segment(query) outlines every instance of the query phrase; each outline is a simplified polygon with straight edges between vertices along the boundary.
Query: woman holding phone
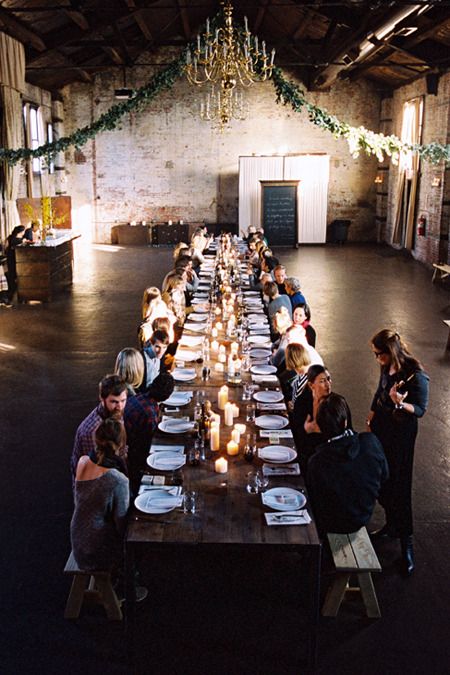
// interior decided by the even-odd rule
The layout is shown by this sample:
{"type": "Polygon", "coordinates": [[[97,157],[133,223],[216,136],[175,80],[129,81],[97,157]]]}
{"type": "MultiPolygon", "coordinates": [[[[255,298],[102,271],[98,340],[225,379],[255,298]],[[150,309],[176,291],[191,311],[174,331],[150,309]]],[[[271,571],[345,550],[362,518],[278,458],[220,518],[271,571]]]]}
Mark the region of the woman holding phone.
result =
{"type": "Polygon", "coordinates": [[[382,487],[379,500],[385,511],[386,523],[381,530],[372,533],[372,537],[378,538],[386,536],[400,539],[402,555],[402,571],[408,576],[414,571],[412,499],[412,481],[414,449],[418,428],[418,420],[427,410],[429,390],[429,379],[421,364],[410,352],[398,333],[388,329],[384,329],[375,334],[371,341],[372,352],[380,366],[380,379],[367,420],[368,429],[377,435],[382,444],[389,466],[389,478],[382,487]]]}

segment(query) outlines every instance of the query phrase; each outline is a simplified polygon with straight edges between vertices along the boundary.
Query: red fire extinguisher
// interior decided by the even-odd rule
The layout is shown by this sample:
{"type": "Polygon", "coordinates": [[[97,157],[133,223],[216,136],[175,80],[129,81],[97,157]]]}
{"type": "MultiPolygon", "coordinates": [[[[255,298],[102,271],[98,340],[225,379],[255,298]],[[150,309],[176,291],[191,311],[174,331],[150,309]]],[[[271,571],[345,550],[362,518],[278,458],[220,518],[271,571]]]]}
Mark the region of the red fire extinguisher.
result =
{"type": "Polygon", "coordinates": [[[423,214],[419,216],[417,223],[417,235],[423,237],[425,236],[426,232],[426,218],[423,214]]]}

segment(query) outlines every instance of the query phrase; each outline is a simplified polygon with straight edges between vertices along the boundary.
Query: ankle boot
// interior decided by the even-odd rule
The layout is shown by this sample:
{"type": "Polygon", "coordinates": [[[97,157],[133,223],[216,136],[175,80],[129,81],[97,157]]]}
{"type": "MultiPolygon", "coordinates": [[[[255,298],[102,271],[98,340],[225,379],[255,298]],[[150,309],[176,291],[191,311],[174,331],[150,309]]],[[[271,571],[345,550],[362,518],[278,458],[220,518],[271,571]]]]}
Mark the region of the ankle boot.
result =
{"type": "Polygon", "coordinates": [[[409,536],[401,538],[401,549],[402,555],[401,560],[402,568],[402,572],[405,576],[409,576],[413,573],[415,566],[413,546],[413,539],[411,535],[409,536]]]}

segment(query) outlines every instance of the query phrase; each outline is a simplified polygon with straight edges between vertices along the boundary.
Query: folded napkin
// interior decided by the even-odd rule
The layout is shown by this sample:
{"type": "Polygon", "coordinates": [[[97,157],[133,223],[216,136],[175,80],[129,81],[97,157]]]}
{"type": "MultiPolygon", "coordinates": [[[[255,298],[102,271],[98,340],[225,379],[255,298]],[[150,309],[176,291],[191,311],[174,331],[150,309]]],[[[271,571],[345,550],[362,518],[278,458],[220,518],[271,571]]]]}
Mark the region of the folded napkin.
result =
{"type": "Polygon", "coordinates": [[[165,420],[165,427],[174,430],[178,429],[182,431],[186,431],[192,429],[194,425],[194,422],[190,422],[181,420],[180,421],[176,420],[172,420],[168,419],[169,420],[165,420]]]}
{"type": "Polygon", "coordinates": [[[311,523],[311,518],[306,510],[307,509],[300,510],[286,511],[282,513],[264,513],[267,525],[306,525],[311,523]]]}
{"type": "Polygon", "coordinates": [[[278,377],[274,374],[260,375],[256,375],[252,374],[252,378],[253,382],[257,383],[264,382],[269,382],[274,383],[278,382],[278,377]]]}
{"type": "Polygon", "coordinates": [[[161,469],[174,469],[184,465],[186,461],[186,456],[181,457],[177,457],[173,458],[156,458],[154,464],[154,468],[161,469]]]}
{"type": "Polygon", "coordinates": [[[292,495],[288,494],[284,495],[267,495],[263,493],[262,498],[263,503],[267,505],[275,505],[289,506],[295,509],[299,504],[300,499],[298,495],[292,495]]]}
{"type": "Polygon", "coordinates": [[[294,463],[287,465],[280,465],[274,466],[270,464],[263,464],[263,474],[266,476],[294,475],[300,475],[300,468],[298,463],[294,463]]]}
{"type": "Polygon", "coordinates": [[[260,458],[267,461],[279,461],[284,462],[289,461],[290,454],[288,451],[282,450],[268,449],[260,450],[259,453],[260,458]]]}
{"type": "Polygon", "coordinates": [[[184,453],[184,445],[170,445],[156,444],[152,444],[150,451],[150,454],[161,452],[167,452],[184,453]]]}
{"type": "MultiPolygon", "coordinates": [[[[169,494],[175,496],[181,495],[182,491],[182,486],[177,486],[155,485],[147,485],[143,480],[139,489],[139,493],[157,490],[164,490],[169,494]]],[[[158,476],[158,478],[166,478],[163,476],[158,476]]]]}
{"type": "Polygon", "coordinates": [[[178,507],[182,505],[183,500],[182,496],[169,496],[166,498],[152,498],[151,492],[146,502],[146,507],[155,508],[165,508],[178,507]]]}

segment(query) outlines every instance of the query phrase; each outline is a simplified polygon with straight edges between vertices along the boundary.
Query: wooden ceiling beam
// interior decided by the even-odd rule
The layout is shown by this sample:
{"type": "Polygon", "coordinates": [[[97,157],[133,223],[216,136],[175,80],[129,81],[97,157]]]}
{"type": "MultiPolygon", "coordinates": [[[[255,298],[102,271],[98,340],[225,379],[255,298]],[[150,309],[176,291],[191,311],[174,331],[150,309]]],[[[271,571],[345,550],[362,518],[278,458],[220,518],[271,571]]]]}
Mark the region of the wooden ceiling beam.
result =
{"type": "Polygon", "coordinates": [[[10,36],[27,45],[30,45],[39,52],[42,52],[46,50],[46,45],[42,38],[33,31],[28,28],[24,23],[18,20],[10,13],[1,8],[0,9],[0,26],[2,26],[10,36]]]}
{"type": "Polygon", "coordinates": [[[258,10],[258,11],[254,25],[253,32],[256,33],[259,29],[263,21],[267,11],[267,9],[270,4],[269,0],[261,0],[261,5],[258,10]]]}
{"type": "Polygon", "coordinates": [[[177,0],[177,5],[179,9],[184,33],[187,41],[190,41],[192,34],[191,28],[190,27],[189,16],[187,11],[186,6],[181,0],[177,0]]]}
{"type": "Polygon", "coordinates": [[[125,0],[127,6],[130,10],[130,13],[146,39],[150,42],[153,42],[154,39],[152,33],[149,28],[144,16],[141,10],[137,7],[135,0],[125,0]]]}

